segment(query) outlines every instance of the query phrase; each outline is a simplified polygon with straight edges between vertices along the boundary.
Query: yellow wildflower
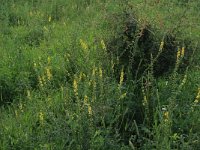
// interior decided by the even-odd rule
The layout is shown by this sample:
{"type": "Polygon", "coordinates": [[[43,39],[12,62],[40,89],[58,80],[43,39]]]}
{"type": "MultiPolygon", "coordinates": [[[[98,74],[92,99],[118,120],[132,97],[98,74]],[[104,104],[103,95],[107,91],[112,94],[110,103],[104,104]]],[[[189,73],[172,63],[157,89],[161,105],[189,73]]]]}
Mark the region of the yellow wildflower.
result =
{"type": "Polygon", "coordinates": [[[87,105],[88,103],[88,96],[86,94],[84,97],[84,105],[87,105]]]}
{"type": "Polygon", "coordinates": [[[159,51],[161,51],[163,49],[164,45],[164,41],[162,41],[160,45],[160,47],[159,51]]]}
{"type": "Polygon", "coordinates": [[[143,107],[144,105],[146,109],[147,108],[148,102],[147,95],[146,97],[144,86],[142,86],[142,90],[143,98],[143,107]]]}
{"type": "Polygon", "coordinates": [[[47,59],[48,61],[48,65],[51,63],[51,59],[49,55],[47,59]]]}
{"type": "Polygon", "coordinates": [[[43,84],[42,78],[39,76],[38,75],[39,85],[41,87],[45,86],[43,84]]]}
{"type": "Polygon", "coordinates": [[[51,18],[52,20],[51,16],[49,16],[48,21],[51,22],[51,18]]]}
{"type": "Polygon", "coordinates": [[[180,85],[181,86],[182,86],[186,83],[187,77],[187,75],[185,74],[183,79],[180,85]]]}
{"type": "Polygon", "coordinates": [[[120,99],[124,99],[126,97],[127,93],[126,92],[124,93],[120,96],[120,99]]]}
{"type": "Polygon", "coordinates": [[[47,27],[45,26],[42,28],[46,31],[49,31],[47,27]]]}
{"type": "Polygon", "coordinates": [[[88,85],[91,86],[92,85],[92,81],[90,80],[89,79],[88,85]]]}
{"type": "Polygon", "coordinates": [[[30,99],[31,99],[31,97],[30,90],[27,90],[27,98],[30,99]]]}
{"type": "Polygon", "coordinates": [[[44,116],[43,112],[40,111],[38,115],[39,116],[39,120],[42,125],[44,124],[44,116]]]}
{"type": "Polygon", "coordinates": [[[89,104],[88,106],[88,114],[91,115],[92,115],[92,108],[89,104]]]}
{"type": "Polygon", "coordinates": [[[114,70],[115,64],[112,58],[111,63],[111,68],[113,74],[114,72],[114,70]]]}
{"type": "Polygon", "coordinates": [[[37,66],[37,65],[34,61],[34,68],[38,67],[37,66]]]}
{"type": "Polygon", "coordinates": [[[73,88],[75,96],[78,97],[78,84],[77,79],[74,79],[73,84],[73,88]]]}
{"type": "Polygon", "coordinates": [[[181,57],[184,57],[185,52],[185,48],[183,47],[182,46],[181,53],[181,57]]]}
{"type": "Polygon", "coordinates": [[[46,84],[46,82],[44,74],[42,77],[41,77],[44,84],[45,86],[46,84]]]}
{"type": "Polygon", "coordinates": [[[84,76],[83,77],[83,72],[80,72],[79,77],[79,81],[81,81],[82,80],[84,76]]]}
{"type": "Polygon", "coordinates": [[[86,74],[84,73],[82,74],[83,78],[86,78],[86,74]]]}
{"type": "Polygon", "coordinates": [[[61,84],[61,86],[60,89],[62,94],[64,92],[64,88],[61,84]]]}
{"type": "Polygon", "coordinates": [[[96,88],[96,84],[97,85],[95,80],[93,80],[92,84],[93,82],[93,90],[97,89],[96,88]]]}
{"type": "Polygon", "coordinates": [[[86,94],[84,97],[84,105],[87,106],[88,110],[88,114],[91,115],[92,115],[92,108],[88,101],[88,96],[86,94]]]}
{"type": "Polygon", "coordinates": [[[92,76],[94,77],[96,73],[96,67],[94,65],[92,72],[92,76]]]}
{"type": "Polygon", "coordinates": [[[197,95],[194,102],[194,103],[198,103],[200,100],[200,88],[199,86],[197,95]]]}
{"type": "Polygon", "coordinates": [[[23,111],[23,106],[21,102],[19,105],[19,109],[20,109],[22,113],[23,111]]]}
{"type": "Polygon", "coordinates": [[[49,80],[51,80],[52,76],[50,69],[51,68],[46,68],[46,73],[48,81],[49,80]]]}
{"type": "Polygon", "coordinates": [[[120,78],[119,86],[120,88],[124,80],[124,68],[121,69],[120,78]]]}
{"type": "Polygon", "coordinates": [[[102,78],[103,76],[103,72],[101,66],[99,69],[99,77],[102,78]]]}
{"type": "Polygon", "coordinates": [[[29,13],[30,16],[33,16],[33,14],[31,10],[29,13]]]}
{"type": "Polygon", "coordinates": [[[169,121],[169,112],[167,111],[165,111],[163,115],[165,121],[169,121]]]}
{"type": "Polygon", "coordinates": [[[182,47],[182,49],[178,48],[177,55],[177,59],[178,61],[180,57],[183,58],[185,54],[185,47],[182,47]]]}
{"type": "Polygon", "coordinates": [[[13,111],[15,112],[16,117],[18,117],[18,111],[17,110],[13,111]]]}
{"type": "Polygon", "coordinates": [[[177,53],[177,61],[179,59],[181,55],[181,51],[179,47],[177,53]]]}
{"type": "Polygon", "coordinates": [[[87,44],[81,39],[80,40],[81,47],[85,50],[89,49],[88,48],[87,44]]]}
{"type": "Polygon", "coordinates": [[[102,49],[106,50],[106,46],[103,40],[101,40],[101,43],[102,49]]]}
{"type": "Polygon", "coordinates": [[[92,102],[94,103],[96,99],[95,91],[93,89],[93,93],[91,101],[92,102]]]}
{"type": "Polygon", "coordinates": [[[146,106],[148,104],[147,97],[148,96],[144,95],[143,100],[143,106],[146,106]]]}

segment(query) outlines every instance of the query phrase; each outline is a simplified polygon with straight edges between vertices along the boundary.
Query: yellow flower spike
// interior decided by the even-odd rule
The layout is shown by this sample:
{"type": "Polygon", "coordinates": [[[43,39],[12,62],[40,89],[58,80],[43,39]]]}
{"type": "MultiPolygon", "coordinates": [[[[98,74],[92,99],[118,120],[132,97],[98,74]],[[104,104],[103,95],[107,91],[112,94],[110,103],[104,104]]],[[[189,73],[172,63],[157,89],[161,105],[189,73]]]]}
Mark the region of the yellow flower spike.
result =
{"type": "Polygon", "coordinates": [[[38,75],[39,86],[41,87],[45,86],[43,84],[42,78],[39,76],[38,75]]]}
{"type": "Polygon", "coordinates": [[[167,111],[165,111],[163,115],[164,119],[166,122],[169,121],[169,112],[167,111]]]}
{"type": "Polygon", "coordinates": [[[51,63],[51,59],[49,55],[47,59],[48,61],[48,65],[51,63]]]}
{"type": "Polygon", "coordinates": [[[75,96],[78,97],[78,82],[76,78],[75,78],[73,82],[73,88],[75,96]]]}
{"type": "Polygon", "coordinates": [[[124,80],[124,68],[121,69],[120,78],[119,86],[120,88],[124,80]]]}
{"type": "Polygon", "coordinates": [[[66,62],[69,62],[69,58],[67,56],[66,58],[65,56],[66,62]]]}
{"type": "Polygon", "coordinates": [[[27,98],[30,99],[31,99],[31,97],[30,90],[27,90],[27,98]]]}
{"type": "Polygon", "coordinates": [[[181,86],[182,86],[186,83],[187,79],[187,75],[185,74],[183,79],[180,85],[181,86]]]}
{"type": "Polygon", "coordinates": [[[87,44],[81,39],[80,40],[81,47],[85,50],[89,49],[88,48],[87,44]]]}
{"type": "Polygon", "coordinates": [[[50,23],[52,19],[51,16],[49,16],[48,20],[50,23]]]}
{"type": "Polygon", "coordinates": [[[51,97],[47,97],[46,102],[47,100],[47,105],[49,108],[52,104],[52,100],[51,97]]]}
{"type": "Polygon", "coordinates": [[[101,66],[99,69],[99,76],[102,80],[103,74],[103,72],[101,66]]]}
{"type": "Polygon", "coordinates": [[[86,78],[86,74],[84,72],[83,74],[83,78],[86,78]]]}
{"type": "Polygon", "coordinates": [[[86,94],[84,97],[84,105],[87,106],[88,110],[88,113],[91,117],[92,113],[92,108],[88,101],[88,96],[86,94]]]}
{"type": "Polygon", "coordinates": [[[101,40],[101,45],[102,49],[106,50],[106,46],[104,40],[101,40]]]}
{"type": "Polygon", "coordinates": [[[33,14],[31,10],[29,13],[30,16],[33,16],[33,14]]]}
{"type": "Polygon", "coordinates": [[[119,56],[117,56],[117,61],[116,59],[117,62],[115,63],[119,64],[120,60],[119,62],[119,56]]]}
{"type": "Polygon", "coordinates": [[[146,95],[144,95],[143,100],[143,106],[147,106],[148,103],[146,95]]]}
{"type": "Polygon", "coordinates": [[[93,89],[96,89],[96,84],[97,86],[95,79],[93,82],[93,89]]]}
{"type": "Polygon", "coordinates": [[[44,74],[42,77],[41,77],[44,85],[46,85],[46,82],[44,74]]]}
{"type": "Polygon", "coordinates": [[[46,68],[46,71],[47,79],[50,80],[52,79],[52,75],[50,69],[51,68],[46,68]]]}
{"type": "Polygon", "coordinates": [[[44,116],[43,112],[40,111],[38,115],[39,116],[39,120],[42,126],[44,123],[44,116]]]}
{"type": "Polygon", "coordinates": [[[34,68],[38,67],[37,66],[37,65],[34,61],[34,68]]]}
{"type": "Polygon", "coordinates": [[[114,69],[115,65],[116,64],[112,63],[112,68],[111,66],[112,72],[113,73],[114,73],[114,69]]]}
{"type": "Polygon", "coordinates": [[[185,51],[185,47],[182,47],[181,52],[181,57],[184,57],[185,51]]]}
{"type": "Polygon", "coordinates": [[[93,81],[89,80],[88,85],[91,86],[92,82],[93,81]]]}
{"type": "Polygon", "coordinates": [[[164,41],[162,41],[160,45],[160,47],[159,51],[161,51],[163,49],[164,45],[164,41]]]}
{"type": "Polygon", "coordinates": [[[88,105],[88,96],[86,94],[84,97],[84,105],[88,105]]]}
{"type": "Polygon", "coordinates": [[[178,48],[177,55],[177,59],[178,61],[181,55],[181,51],[180,48],[178,48]]]}
{"type": "Polygon", "coordinates": [[[83,78],[83,72],[80,72],[79,76],[79,80],[80,82],[83,78]]]}
{"type": "Polygon", "coordinates": [[[23,111],[23,106],[21,102],[19,105],[19,108],[22,113],[23,111]]]}
{"type": "Polygon", "coordinates": [[[47,27],[45,26],[42,28],[46,31],[49,31],[47,27]]]}
{"type": "Polygon", "coordinates": [[[88,106],[88,113],[91,117],[92,113],[92,108],[89,104],[88,106]]]}
{"type": "Polygon", "coordinates": [[[147,95],[146,97],[144,86],[142,86],[142,90],[143,98],[143,103],[142,103],[144,107],[145,105],[145,108],[147,108],[148,102],[147,95]]]}
{"type": "Polygon", "coordinates": [[[197,95],[194,102],[195,103],[197,103],[195,104],[199,103],[200,99],[200,88],[199,86],[197,95]]]}
{"type": "Polygon", "coordinates": [[[15,112],[16,117],[18,117],[18,111],[17,110],[13,111],[15,112]]]}
{"type": "Polygon", "coordinates": [[[120,97],[120,99],[124,99],[126,97],[127,93],[123,93],[120,97]]]}
{"type": "Polygon", "coordinates": [[[96,67],[94,65],[92,72],[92,76],[94,77],[96,73],[96,67]]]}

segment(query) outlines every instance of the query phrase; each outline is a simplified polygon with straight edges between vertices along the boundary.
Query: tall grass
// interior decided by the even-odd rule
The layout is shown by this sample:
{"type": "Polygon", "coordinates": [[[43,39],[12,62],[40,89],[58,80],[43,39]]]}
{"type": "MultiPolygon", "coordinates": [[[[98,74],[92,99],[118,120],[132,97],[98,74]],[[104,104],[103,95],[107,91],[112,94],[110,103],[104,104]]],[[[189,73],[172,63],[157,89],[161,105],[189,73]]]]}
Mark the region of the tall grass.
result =
{"type": "Polygon", "coordinates": [[[22,0],[16,1],[9,1],[3,0],[0,9],[1,28],[0,33],[0,52],[1,56],[0,65],[0,149],[103,149],[200,149],[199,116],[200,84],[198,31],[199,30],[197,17],[193,14],[198,13],[196,9],[199,2],[192,1],[184,2],[162,0],[158,1],[151,0],[146,3],[142,0],[137,0],[124,2],[99,0],[94,2],[90,1],[62,0],[51,1],[47,0],[27,1],[22,0]],[[166,66],[167,57],[174,63],[170,63],[166,72],[158,75],[159,67],[166,66]],[[151,35],[147,43],[144,37],[146,28],[151,35]],[[129,26],[137,22],[136,32],[129,26]]]}

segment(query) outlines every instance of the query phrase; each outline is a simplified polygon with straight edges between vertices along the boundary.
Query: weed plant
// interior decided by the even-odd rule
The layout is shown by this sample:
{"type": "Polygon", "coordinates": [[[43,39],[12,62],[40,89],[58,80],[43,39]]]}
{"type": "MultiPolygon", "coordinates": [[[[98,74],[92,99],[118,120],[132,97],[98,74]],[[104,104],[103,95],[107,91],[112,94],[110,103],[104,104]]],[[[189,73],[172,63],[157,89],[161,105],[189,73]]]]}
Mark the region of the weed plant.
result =
{"type": "Polygon", "coordinates": [[[57,0],[53,1],[47,0],[34,0],[30,1],[18,0],[2,0],[0,7],[0,112],[0,149],[4,150],[11,149],[59,149],[86,150],[119,149],[123,150],[136,149],[159,149],[163,150],[178,149],[200,149],[200,121],[199,114],[200,92],[199,45],[198,41],[200,34],[198,15],[198,8],[199,2],[190,0],[186,1],[143,0],[115,1],[97,0],[99,1],[57,0]]]}

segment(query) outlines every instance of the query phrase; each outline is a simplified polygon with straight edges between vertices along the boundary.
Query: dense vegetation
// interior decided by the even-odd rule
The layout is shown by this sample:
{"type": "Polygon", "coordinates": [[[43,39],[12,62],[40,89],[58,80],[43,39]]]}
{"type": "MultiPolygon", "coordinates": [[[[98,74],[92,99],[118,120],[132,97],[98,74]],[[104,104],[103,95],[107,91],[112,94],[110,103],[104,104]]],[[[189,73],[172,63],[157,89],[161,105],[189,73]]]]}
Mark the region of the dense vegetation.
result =
{"type": "Polygon", "coordinates": [[[196,0],[98,0],[94,1],[83,0],[1,0],[0,11],[0,134],[0,149],[4,150],[13,149],[54,149],[59,150],[66,149],[103,150],[153,149],[164,150],[174,149],[187,150],[200,149],[200,46],[199,42],[200,36],[200,13],[199,9],[200,3],[196,0]]]}

